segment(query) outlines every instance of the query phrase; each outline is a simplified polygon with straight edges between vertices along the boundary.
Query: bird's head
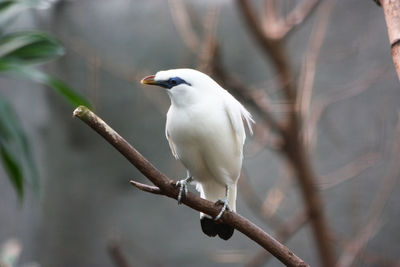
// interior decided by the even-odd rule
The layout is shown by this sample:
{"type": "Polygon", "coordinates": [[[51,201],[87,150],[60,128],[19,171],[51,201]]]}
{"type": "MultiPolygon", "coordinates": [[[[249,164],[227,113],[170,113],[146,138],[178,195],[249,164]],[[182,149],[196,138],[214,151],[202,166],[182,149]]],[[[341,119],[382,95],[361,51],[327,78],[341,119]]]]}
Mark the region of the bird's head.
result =
{"type": "Polygon", "coordinates": [[[217,89],[221,88],[216,82],[207,75],[194,69],[170,69],[172,70],[160,71],[153,75],[148,76],[142,79],[140,83],[147,85],[154,85],[162,87],[166,89],[168,94],[170,97],[173,104],[179,106],[185,106],[193,104],[215,94],[217,89]]]}

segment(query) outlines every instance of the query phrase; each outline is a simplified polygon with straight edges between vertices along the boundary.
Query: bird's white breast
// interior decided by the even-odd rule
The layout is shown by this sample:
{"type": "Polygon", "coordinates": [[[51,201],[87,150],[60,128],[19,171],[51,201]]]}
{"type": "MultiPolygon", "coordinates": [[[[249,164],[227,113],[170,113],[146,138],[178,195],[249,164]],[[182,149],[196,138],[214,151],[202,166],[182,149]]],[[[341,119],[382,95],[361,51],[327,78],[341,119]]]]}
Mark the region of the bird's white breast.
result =
{"type": "Polygon", "coordinates": [[[230,184],[236,181],[240,172],[242,161],[242,144],[237,144],[232,127],[221,100],[217,99],[212,99],[183,108],[171,106],[167,116],[167,131],[171,139],[175,146],[176,152],[179,158],[185,166],[196,179],[201,182],[212,177],[217,181],[226,184],[230,184]]]}

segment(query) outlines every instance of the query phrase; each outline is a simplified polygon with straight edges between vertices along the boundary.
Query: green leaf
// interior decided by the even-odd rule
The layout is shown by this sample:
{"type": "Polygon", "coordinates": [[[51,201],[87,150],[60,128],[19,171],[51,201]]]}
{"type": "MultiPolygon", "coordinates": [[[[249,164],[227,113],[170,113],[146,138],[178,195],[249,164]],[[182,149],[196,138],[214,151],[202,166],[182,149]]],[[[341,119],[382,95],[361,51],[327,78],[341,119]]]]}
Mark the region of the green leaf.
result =
{"type": "Polygon", "coordinates": [[[21,200],[23,196],[25,182],[28,182],[33,188],[34,192],[39,192],[39,174],[25,133],[12,107],[4,98],[0,96],[0,154],[1,160],[11,182],[21,200]]]}
{"type": "Polygon", "coordinates": [[[23,197],[24,191],[24,185],[23,181],[22,168],[19,164],[5,148],[1,145],[0,146],[0,154],[4,168],[6,171],[12,184],[14,187],[20,199],[24,198],[23,197]]]}
{"type": "Polygon", "coordinates": [[[17,32],[5,35],[0,38],[0,58],[7,61],[11,62],[30,64],[43,62],[51,60],[64,54],[64,50],[60,43],[46,33],[38,31],[24,31],[22,32],[17,32]]]}
{"type": "Polygon", "coordinates": [[[0,2],[0,28],[2,28],[6,27],[9,22],[13,20],[18,16],[20,12],[30,7],[25,3],[25,2],[13,0],[5,0],[0,2]]]}
{"type": "Polygon", "coordinates": [[[77,93],[71,88],[59,79],[54,77],[39,70],[31,67],[0,60],[0,72],[11,72],[23,77],[37,82],[45,85],[51,88],[58,93],[68,102],[74,107],[81,105],[92,107],[89,101],[82,96],[77,93]]]}
{"type": "Polygon", "coordinates": [[[39,8],[47,5],[50,3],[46,0],[0,0],[0,30],[4,30],[8,25],[16,19],[21,12],[29,8],[39,8]]]}

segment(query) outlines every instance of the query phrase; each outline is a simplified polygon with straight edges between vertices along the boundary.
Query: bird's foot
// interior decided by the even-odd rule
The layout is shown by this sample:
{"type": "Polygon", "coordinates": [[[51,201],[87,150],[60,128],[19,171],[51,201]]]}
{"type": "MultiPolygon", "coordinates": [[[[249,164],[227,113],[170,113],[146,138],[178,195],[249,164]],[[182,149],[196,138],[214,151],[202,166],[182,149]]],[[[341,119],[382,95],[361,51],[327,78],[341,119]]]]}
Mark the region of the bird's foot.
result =
{"type": "Polygon", "coordinates": [[[188,188],[187,187],[190,182],[193,181],[193,177],[191,176],[181,180],[180,180],[176,182],[176,186],[179,186],[178,203],[179,204],[181,204],[182,196],[184,192],[185,197],[188,192],[188,188]]]}
{"type": "Polygon", "coordinates": [[[215,221],[219,220],[225,211],[228,210],[230,212],[232,212],[232,210],[229,206],[229,202],[227,198],[224,200],[218,199],[215,204],[216,205],[222,205],[221,211],[219,213],[214,219],[214,221],[215,221]]]}

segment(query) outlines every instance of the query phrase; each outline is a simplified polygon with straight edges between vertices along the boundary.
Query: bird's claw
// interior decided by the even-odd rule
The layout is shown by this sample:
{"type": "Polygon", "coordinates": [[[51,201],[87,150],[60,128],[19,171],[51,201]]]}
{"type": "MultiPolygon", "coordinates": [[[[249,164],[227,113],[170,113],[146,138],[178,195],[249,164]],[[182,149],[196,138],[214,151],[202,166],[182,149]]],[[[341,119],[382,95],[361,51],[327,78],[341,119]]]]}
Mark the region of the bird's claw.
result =
{"type": "Polygon", "coordinates": [[[215,205],[222,205],[221,211],[219,213],[214,219],[216,221],[220,219],[225,211],[228,210],[230,212],[232,212],[232,210],[229,206],[229,204],[228,199],[223,200],[219,199],[215,202],[215,205]]]}
{"type": "Polygon", "coordinates": [[[193,178],[192,177],[188,177],[188,178],[181,180],[180,180],[176,182],[176,186],[179,186],[178,200],[178,204],[181,204],[182,197],[183,191],[186,197],[188,190],[187,185],[191,182],[193,178]]]}

